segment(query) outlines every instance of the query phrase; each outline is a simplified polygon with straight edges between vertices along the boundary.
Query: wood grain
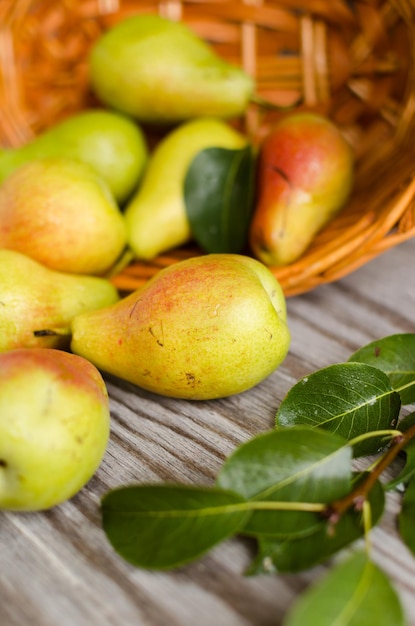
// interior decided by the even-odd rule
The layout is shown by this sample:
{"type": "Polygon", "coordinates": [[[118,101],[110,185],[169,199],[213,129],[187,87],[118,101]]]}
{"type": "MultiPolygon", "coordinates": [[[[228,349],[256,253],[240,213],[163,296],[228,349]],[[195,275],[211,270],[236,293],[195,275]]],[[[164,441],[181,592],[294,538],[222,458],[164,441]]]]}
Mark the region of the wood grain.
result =
{"type": "MultiPolygon", "coordinates": [[[[415,283],[414,272],[415,244],[413,240],[389,251],[342,280],[288,300],[288,312],[292,338],[291,350],[285,362],[271,377],[255,388],[238,396],[209,402],[188,402],[158,397],[112,377],[106,377],[111,399],[112,421],[111,439],[103,463],[92,480],[74,499],[47,512],[30,514],[0,513],[1,572],[0,577],[0,625],[8,626],[167,626],[279,626],[287,609],[301,591],[326,570],[321,566],[295,576],[243,576],[254,553],[252,544],[242,539],[228,540],[195,563],[172,572],[151,572],[132,567],[116,555],[108,543],[100,526],[99,499],[110,488],[134,482],[174,481],[210,485],[228,454],[240,443],[273,425],[275,411],[285,394],[298,378],[321,367],[347,359],[352,352],[369,341],[398,332],[415,332],[415,283]]],[[[395,516],[400,507],[398,494],[389,494],[386,514],[373,533],[373,557],[394,581],[406,611],[409,625],[415,626],[415,560],[398,538],[395,527],[395,516]]]]}

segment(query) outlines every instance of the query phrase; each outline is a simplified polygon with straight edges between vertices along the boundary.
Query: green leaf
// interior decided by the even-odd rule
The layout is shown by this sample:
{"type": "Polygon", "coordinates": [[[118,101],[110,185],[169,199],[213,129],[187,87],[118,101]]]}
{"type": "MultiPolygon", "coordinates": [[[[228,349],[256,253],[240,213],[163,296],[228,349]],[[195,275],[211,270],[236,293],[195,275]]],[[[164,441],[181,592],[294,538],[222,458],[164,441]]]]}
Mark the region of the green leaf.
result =
{"type": "Polygon", "coordinates": [[[230,491],[194,487],[192,486],[158,485],[141,485],[121,488],[108,492],[102,499],[102,515],[104,531],[116,551],[128,561],[143,568],[164,569],[176,567],[195,559],[219,542],[237,532],[245,523],[249,515],[244,498],[230,491]]]}
{"type": "Polygon", "coordinates": [[[348,361],[363,362],[372,365],[380,369],[387,374],[391,382],[393,389],[399,391],[403,405],[415,402],[415,334],[409,333],[402,333],[388,336],[368,344],[351,355],[348,361]]]}
{"type": "MultiPolygon", "coordinates": [[[[322,526],[311,536],[302,538],[277,541],[264,537],[258,537],[258,555],[246,573],[250,575],[256,575],[275,572],[286,573],[295,573],[308,569],[325,561],[364,535],[364,528],[361,512],[349,509],[334,526],[329,526],[328,522],[322,526]]],[[[369,493],[368,501],[371,508],[372,526],[378,522],[383,512],[385,503],[384,491],[379,480],[369,493]]],[[[356,481],[360,480],[365,477],[365,473],[358,476],[356,481]]]]}
{"type": "Polygon", "coordinates": [[[297,427],[263,433],[243,444],[228,458],[218,476],[217,485],[224,489],[233,489],[250,501],[255,501],[256,509],[248,519],[241,532],[248,535],[264,535],[281,538],[306,535],[314,532],[325,522],[318,513],[301,510],[301,505],[294,511],[281,510],[285,503],[328,503],[349,493],[351,485],[351,449],[342,438],[324,431],[307,427],[297,427]],[[270,503],[275,503],[275,508],[270,507],[270,503]]]}
{"type": "Polygon", "coordinates": [[[415,480],[411,479],[408,484],[405,491],[402,502],[402,507],[398,517],[398,526],[400,535],[406,545],[415,556],[415,526],[414,522],[415,516],[415,480]]]}
{"type": "MultiPolygon", "coordinates": [[[[348,440],[373,431],[393,428],[398,418],[400,409],[400,397],[392,388],[389,379],[385,373],[370,365],[362,363],[342,363],[323,368],[300,380],[292,387],[281,404],[276,416],[276,425],[286,427],[303,424],[321,428],[335,433],[348,440]]],[[[354,446],[354,456],[375,454],[384,442],[382,437],[370,437],[354,446]]]]}
{"type": "Polygon", "coordinates": [[[240,253],[246,244],[253,208],[253,192],[254,160],[252,147],[249,145],[241,149],[233,150],[222,148],[208,148],[199,152],[191,163],[184,182],[184,196],[186,211],[194,239],[205,252],[212,253],[240,253]]]}
{"type": "Polygon", "coordinates": [[[302,626],[309,624],[316,626],[405,626],[405,620],[399,598],[387,577],[374,563],[370,562],[365,554],[358,552],[336,567],[327,575],[303,593],[284,619],[283,626],[302,626]]]}
{"type": "MultiPolygon", "coordinates": [[[[406,445],[401,454],[405,456],[405,464],[400,473],[386,484],[386,488],[390,490],[408,482],[415,473],[415,439],[411,439],[406,445]]],[[[407,416],[397,425],[400,431],[404,432],[415,425],[415,412],[413,412],[407,416]]]]}

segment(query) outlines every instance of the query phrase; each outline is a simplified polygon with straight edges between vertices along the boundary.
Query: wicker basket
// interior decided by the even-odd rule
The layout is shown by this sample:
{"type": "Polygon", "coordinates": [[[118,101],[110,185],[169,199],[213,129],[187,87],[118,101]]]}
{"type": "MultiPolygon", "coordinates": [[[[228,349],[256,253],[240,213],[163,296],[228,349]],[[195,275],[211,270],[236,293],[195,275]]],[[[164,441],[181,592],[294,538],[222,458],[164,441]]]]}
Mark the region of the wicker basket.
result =
{"type": "MultiPolygon", "coordinates": [[[[43,129],[85,107],[98,104],[90,92],[86,57],[91,44],[111,25],[131,14],[157,12],[172,19],[184,21],[227,59],[242,66],[256,79],[257,95],[280,106],[300,102],[296,109],[315,110],[331,116],[355,151],[357,171],[354,193],[344,210],[318,235],[305,255],[298,261],[283,268],[272,268],[287,296],[301,293],[346,275],[384,251],[415,235],[415,0],[167,0],[158,2],[146,0],[0,0],[0,143],[5,146],[16,146],[28,141],[43,129]]],[[[201,252],[193,247],[185,247],[148,262],[134,262],[113,278],[121,291],[133,291],[162,267],[201,252]]],[[[243,120],[235,121],[257,144],[282,113],[252,103],[243,120]]]]}

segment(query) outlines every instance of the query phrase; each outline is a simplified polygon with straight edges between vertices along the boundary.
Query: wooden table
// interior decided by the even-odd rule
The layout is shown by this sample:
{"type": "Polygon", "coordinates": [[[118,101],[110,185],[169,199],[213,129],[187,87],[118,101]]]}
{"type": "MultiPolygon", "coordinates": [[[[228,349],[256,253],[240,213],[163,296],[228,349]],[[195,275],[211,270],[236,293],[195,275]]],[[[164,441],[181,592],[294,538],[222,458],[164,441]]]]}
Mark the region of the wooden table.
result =
{"type": "MultiPolygon", "coordinates": [[[[251,547],[241,539],[227,540],[200,560],[177,571],[157,573],[134,568],[116,555],[108,543],[100,525],[99,498],[110,488],[129,483],[167,480],[200,485],[211,485],[224,460],[238,444],[273,426],[275,411],[285,394],[298,378],[327,365],[346,360],[353,351],[372,340],[398,332],[415,332],[415,243],[415,239],[388,252],[339,282],[321,287],[312,292],[288,299],[289,322],[292,334],[292,345],[286,361],[271,377],[255,388],[238,396],[209,402],[187,402],[155,396],[114,378],[107,377],[112,409],[112,435],[104,461],[93,479],[74,499],[49,511],[35,514],[0,513],[0,626],[278,626],[289,606],[302,590],[325,571],[325,565],[297,575],[246,577],[243,572],[252,559],[251,547]]],[[[415,625],[415,560],[398,538],[394,526],[400,498],[391,493],[382,522],[373,532],[373,558],[393,580],[402,600],[410,625],[415,625]]]]}

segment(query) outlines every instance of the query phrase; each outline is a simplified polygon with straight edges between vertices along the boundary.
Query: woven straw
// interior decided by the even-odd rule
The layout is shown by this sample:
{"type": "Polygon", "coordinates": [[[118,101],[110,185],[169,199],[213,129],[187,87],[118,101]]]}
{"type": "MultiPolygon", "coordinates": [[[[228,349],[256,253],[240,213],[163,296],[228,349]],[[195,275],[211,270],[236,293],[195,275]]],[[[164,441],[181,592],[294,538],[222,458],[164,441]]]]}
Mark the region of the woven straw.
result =
{"type": "MultiPolygon", "coordinates": [[[[126,16],[139,13],[156,13],[186,23],[228,60],[241,66],[255,78],[258,96],[281,106],[296,103],[295,109],[319,111],[333,119],[353,148],[356,160],[356,181],[353,195],[345,208],[317,237],[301,259],[283,268],[271,268],[280,281],[287,296],[301,293],[344,276],[390,248],[415,235],[415,0],[240,0],[168,0],[159,2],[147,0],[0,0],[0,143],[5,146],[19,146],[57,121],[85,107],[98,104],[91,94],[88,77],[87,52],[101,33],[126,16]]],[[[188,246],[144,263],[135,261],[113,279],[121,291],[130,291],[143,284],[162,267],[201,252],[188,246]]],[[[251,105],[244,119],[235,122],[257,145],[282,114],[257,103],[251,105]]]]}

